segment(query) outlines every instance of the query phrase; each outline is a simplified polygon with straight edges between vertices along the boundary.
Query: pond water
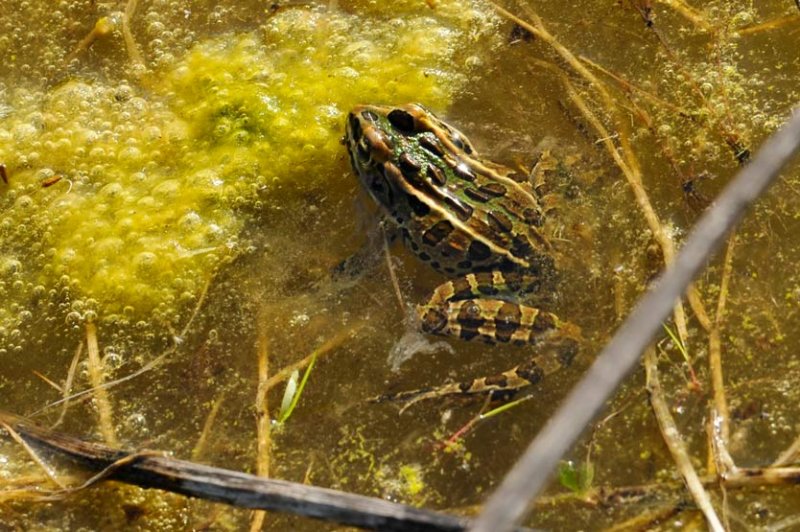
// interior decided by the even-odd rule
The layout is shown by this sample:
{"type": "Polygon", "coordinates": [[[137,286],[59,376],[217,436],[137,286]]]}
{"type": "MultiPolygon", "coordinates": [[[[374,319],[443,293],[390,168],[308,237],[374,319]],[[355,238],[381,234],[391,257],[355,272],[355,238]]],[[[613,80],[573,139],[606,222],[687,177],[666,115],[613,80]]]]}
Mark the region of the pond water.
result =
{"type": "MultiPolygon", "coordinates": [[[[0,160],[8,178],[0,187],[0,407],[75,435],[130,448],[162,449],[181,458],[458,513],[475,513],[628,312],[713,197],[800,100],[800,11],[791,1],[503,2],[502,7],[537,29],[535,36],[488,2],[439,0],[296,2],[80,1],[11,3],[0,0],[4,14],[0,22],[0,160]],[[581,352],[572,366],[547,377],[518,405],[460,432],[484,407],[483,401],[424,400],[399,413],[402,404],[367,402],[373,396],[498,373],[531,357],[532,347],[495,346],[414,336],[413,312],[444,279],[397,242],[388,246],[389,267],[375,207],[351,170],[342,138],[346,112],[357,103],[399,104],[422,102],[467,135],[483,157],[522,170],[550,160],[543,189],[554,204],[547,227],[557,255],[559,279],[540,305],[583,329],[581,352]],[[316,362],[291,417],[279,424],[288,373],[315,352],[316,362]],[[332,274],[353,255],[370,258],[352,277],[332,274]],[[97,393],[52,406],[64,396],[134,375],[97,393]],[[268,436],[256,416],[265,407],[272,421],[268,436]],[[270,385],[265,401],[258,401],[259,380],[270,385]],[[643,193],[636,196],[630,183],[639,178],[643,193]],[[400,348],[412,357],[396,366],[400,348]]],[[[731,430],[728,448],[738,466],[768,466],[798,437],[796,321],[800,304],[798,225],[800,174],[796,163],[739,228],[732,250],[720,337],[731,430]]],[[[568,530],[645,526],[627,521],[638,516],[664,516],[644,523],[663,528],[704,527],[686,494],[678,489],[635,500],[609,498],[599,505],[595,488],[658,487],[681,481],[652,412],[642,371],[637,371],[607,406],[609,416],[589,429],[531,515],[530,526],[568,530]]],[[[32,491],[56,488],[9,437],[0,440],[0,520],[10,529],[243,529],[253,522],[251,512],[117,484],[105,483],[55,502],[31,502],[32,491]]],[[[708,472],[709,340],[702,313],[716,320],[724,271],[721,255],[697,281],[697,297],[655,344],[666,398],[699,473],[708,472]]],[[[773,526],[790,529],[799,494],[789,486],[728,490],[725,513],[720,491],[711,496],[734,530],[773,526]]],[[[263,528],[313,530],[335,525],[267,514],[263,528]]]]}

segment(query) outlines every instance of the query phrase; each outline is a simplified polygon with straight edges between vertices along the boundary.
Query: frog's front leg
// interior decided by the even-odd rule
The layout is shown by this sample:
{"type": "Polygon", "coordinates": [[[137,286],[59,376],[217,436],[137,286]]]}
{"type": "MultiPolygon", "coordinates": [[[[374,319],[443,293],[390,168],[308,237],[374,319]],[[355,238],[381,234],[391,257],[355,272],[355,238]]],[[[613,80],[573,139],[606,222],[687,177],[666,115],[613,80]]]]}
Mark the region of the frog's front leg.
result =
{"type": "Polygon", "coordinates": [[[378,400],[410,400],[414,402],[424,399],[452,395],[490,393],[494,396],[510,395],[521,388],[537,383],[545,376],[569,364],[577,353],[580,329],[573,324],[561,321],[556,315],[533,307],[498,298],[504,293],[536,292],[539,286],[535,277],[524,274],[502,274],[497,271],[467,275],[439,286],[427,304],[418,306],[418,311],[423,331],[432,334],[455,337],[464,340],[481,340],[487,343],[508,343],[537,346],[537,352],[528,361],[500,374],[432,388],[408,391],[382,396],[378,400]]]}

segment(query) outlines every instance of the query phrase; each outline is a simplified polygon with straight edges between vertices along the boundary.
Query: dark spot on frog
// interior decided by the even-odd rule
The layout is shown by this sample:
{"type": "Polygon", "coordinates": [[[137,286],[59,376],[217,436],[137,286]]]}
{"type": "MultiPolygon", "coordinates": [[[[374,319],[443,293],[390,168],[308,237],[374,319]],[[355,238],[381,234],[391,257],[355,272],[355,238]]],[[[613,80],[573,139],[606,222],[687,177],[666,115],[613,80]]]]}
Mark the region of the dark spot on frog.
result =
{"type": "Polygon", "coordinates": [[[454,229],[454,227],[450,221],[446,220],[441,220],[432,227],[424,232],[423,237],[423,242],[430,246],[435,246],[451,233],[454,229]]]}
{"type": "Polygon", "coordinates": [[[453,172],[460,178],[464,180],[473,182],[476,178],[475,174],[470,170],[466,164],[462,163],[457,163],[453,169],[453,172]]]}
{"type": "Polygon", "coordinates": [[[421,164],[406,153],[402,153],[399,158],[399,166],[401,170],[404,174],[414,174],[418,173],[421,169],[421,164]]]}
{"type": "Polygon", "coordinates": [[[503,213],[495,210],[492,210],[487,213],[487,219],[490,225],[494,230],[502,232],[510,232],[513,227],[512,223],[509,217],[503,213]]]}
{"type": "Polygon", "coordinates": [[[472,216],[473,211],[472,207],[451,196],[445,196],[444,200],[448,205],[456,214],[458,218],[462,221],[467,221],[472,216]]]}
{"type": "Polygon", "coordinates": [[[411,194],[407,194],[407,200],[410,207],[415,216],[419,217],[423,217],[427,216],[430,212],[430,207],[426,203],[422,201],[415,195],[411,194]]]}
{"type": "Polygon", "coordinates": [[[551,314],[543,312],[539,312],[534,319],[532,327],[534,331],[539,332],[543,332],[555,328],[556,326],[555,320],[551,314]]]}
{"type": "Polygon", "coordinates": [[[441,169],[431,163],[426,170],[427,175],[429,176],[433,183],[439,186],[444,186],[446,183],[446,177],[444,173],[441,169]]]}
{"type": "Polygon", "coordinates": [[[490,196],[494,197],[498,197],[502,196],[506,194],[507,190],[505,186],[499,183],[489,183],[479,187],[479,190],[490,196]]]}
{"type": "Polygon", "coordinates": [[[418,254],[419,259],[426,262],[430,260],[432,258],[427,253],[423,252],[422,252],[418,254]]]}
{"type": "Polygon", "coordinates": [[[488,259],[491,255],[491,251],[488,246],[484,243],[475,239],[470,245],[468,251],[467,255],[470,260],[477,261],[482,261],[488,259]]]}
{"type": "Polygon", "coordinates": [[[388,113],[387,117],[392,126],[393,126],[399,131],[403,133],[413,133],[415,129],[414,119],[412,115],[406,111],[401,109],[396,109],[388,113]]]}
{"type": "Polygon", "coordinates": [[[519,377],[526,380],[532,384],[538,383],[544,376],[544,372],[542,368],[537,365],[535,361],[531,361],[518,367],[515,372],[519,377]]]}
{"type": "Polygon", "coordinates": [[[484,378],[484,383],[488,386],[496,386],[502,388],[504,388],[508,386],[507,378],[503,374],[497,375],[484,378]]]}
{"type": "Polygon", "coordinates": [[[438,141],[434,140],[426,134],[419,136],[419,143],[423,148],[431,153],[437,157],[441,157],[444,155],[444,151],[438,141]]]}
{"type": "Polygon", "coordinates": [[[542,214],[538,209],[532,208],[526,208],[523,212],[523,216],[526,222],[536,227],[541,227],[543,224],[543,218],[542,214]]]}
{"type": "Polygon", "coordinates": [[[442,330],[447,323],[448,319],[446,313],[441,310],[441,309],[433,307],[428,307],[423,313],[421,321],[421,326],[424,332],[431,333],[436,333],[442,330]]]}
{"type": "Polygon", "coordinates": [[[511,249],[511,254],[517,257],[524,258],[530,257],[533,251],[533,247],[531,243],[528,239],[521,235],[516,235],[513,239],[511,249]]]}
{"type": "Polygon", "coordinates": [[[463,191],[467,196],[476,201],[484,202],[488,202],[491,198],[489,195],[476,189],[471,188],[467,188],[463,191]]]}
{"type": "Polygon", "coordinates": [[[472,262],[470,261],[462,261],[457,264],[457,268],[464,270],[468,270],[472,268],[472,262]]]}
{"type": "Polygon", "coordinates": [[[469,282],[464,278],[460,278],[453,281],[452,282],[453,295],[450,297],[454,300],[462,300],[467,299],[473,296],[472,289],[469,282]]]}
{"type": "Polygon", "coordinates": [[[465,142],[462,136],[455,132],[452,132],[450,139],[454,146],[468,154],[473,154],[473,149],[469,144],[465,142]]]}

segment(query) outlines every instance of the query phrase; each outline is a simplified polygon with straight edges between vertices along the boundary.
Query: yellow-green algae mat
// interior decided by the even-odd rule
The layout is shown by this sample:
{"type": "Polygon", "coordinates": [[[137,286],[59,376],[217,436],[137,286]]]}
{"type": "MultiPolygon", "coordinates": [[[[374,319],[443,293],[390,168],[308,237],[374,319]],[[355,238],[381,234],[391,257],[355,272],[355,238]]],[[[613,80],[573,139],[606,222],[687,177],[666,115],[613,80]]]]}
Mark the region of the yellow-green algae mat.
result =
{"type": "Polygon", "coordinates": [[[495,19],[475,3],[406,1],[392,3],[388,14],[377,2],[357,13],[305,8],[288,9],[268,18],[257,32],[224,35],[196,44],[177,63],[148,74],[141,84],[75,78],[46,92],[21,88],[0,91],[0,160],[8,169],[9,183],[0,185],[0,352],[21,351],[30,332],[26,327],[37,313],[55,328],[78,326],[87,319],[108,323],[176,324],[197,300],[211,273],[226,259],[243,252],[238,238],[247,219],[243,212],[256,212],[289,195],[345,177],[339,166],[344,115],[352,105],[362,102],[420,102],[444,111],[480,58],[469,54],[474,42],[494,35],[495,19]]]}

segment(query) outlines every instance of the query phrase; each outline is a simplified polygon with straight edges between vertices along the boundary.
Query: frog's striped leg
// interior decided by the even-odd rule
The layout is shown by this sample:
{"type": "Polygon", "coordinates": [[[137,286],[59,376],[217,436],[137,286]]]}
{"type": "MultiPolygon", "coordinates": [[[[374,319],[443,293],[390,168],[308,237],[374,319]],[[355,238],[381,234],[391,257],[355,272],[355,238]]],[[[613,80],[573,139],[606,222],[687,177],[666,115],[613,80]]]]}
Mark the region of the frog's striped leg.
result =
{"type": "Polygon", "coordinates": [[[476,274],[470,274],[463,279],[449,282],[439,287],[429,303],[418,308],[423,331],[433,334],[456,337],[466,340],[479,339],[487,343],[514,343],[518,345],[537,345],[537,353],[526,362],[500,374],[433,388],[408,391],[381,396],[375,400],[406,400],[414,402],[425,399],[453,395],[463,395],[488,393],[495,397],[508,396],[520,389],[538,382],[545,376],[569,365],[577,352],[581,329],[570,323],[563,322],[555,315],[536,308],[499,299],[455,299],[466,294],[465,282],[472,286],[471,291],[479,290],[474,283],[476,274]],[[459,285],[463,290],[454,290],[459,285]]]}
{"type": "Polygon", "coordinates": [[[578,350],[578,340],[565,337],[551,344],[524,363],[496,375],[433,387],[382,395],[373,399],[374,402],[395,401],[408,401],[403,410],[419,401],[450,396],[466,396],[478,394],[490,394],[493,399],[508,399],[521,389],[536,384],[548,375],[570,365],[578,350]]]}
{"type": "MultiPolygon", "coordinates": [[[[539,277],[528,273],[492,271],[490,272],[471,273],[462,277],[444,283],[437,287],[426,305],[420,306],[418,310],[424,326],[424,311],[428,308],[444,308],[449,302],[461,300],[491,298],[504,294],[513,295],[517,297],[537,294],[540,290],[542,283],[539,277]]],[[[425,331],[437,334],[442,334],[437,331],[425,331]]]]}

